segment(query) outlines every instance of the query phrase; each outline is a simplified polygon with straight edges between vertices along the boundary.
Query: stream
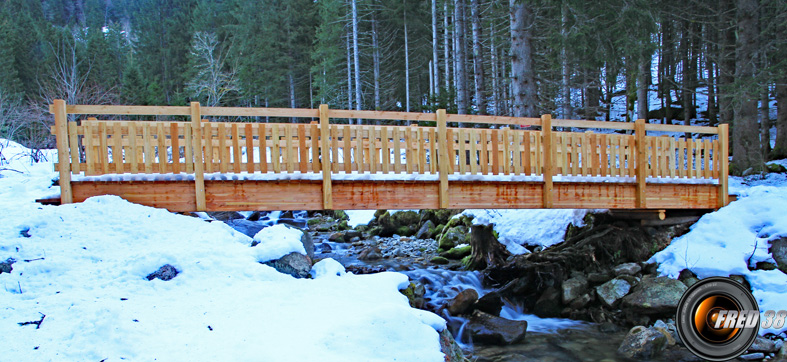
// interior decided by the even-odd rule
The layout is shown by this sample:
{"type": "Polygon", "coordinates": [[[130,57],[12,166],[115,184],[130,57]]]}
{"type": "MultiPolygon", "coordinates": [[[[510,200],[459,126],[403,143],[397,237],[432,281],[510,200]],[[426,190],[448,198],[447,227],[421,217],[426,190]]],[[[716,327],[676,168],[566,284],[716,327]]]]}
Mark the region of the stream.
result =
{"type": "MultiPolygon", "coordinates": [[[[619,328],[615,331],[601,331],[600,325],[588,322],[555,318],[540,318],[534,315],[523,313],[521,307],[506,300],[499,316],[513,320],[524,320],[528,322],[526,339],[522,343],[506,346],[496,346],[473,344],[469,334],[465,332],[466,318],[453,316],[441,307],[463,290],[469,288],[475,289],[480,297],[493,290],[483,285],[481,273],[475,271],[453,270],[429,264],[412,257],[387,258],[374,261],[363,261],[357,258],[360,247],[354,247],[352,243],[343,243],[328,241],[331,232],[320,232],[310,231],[315,245],[315,259],[333,258],[350,270],[363,270],[367,272],[388,271],[400,272],[425,286],[426,309],[438,312],[446,321],[450,331],[471,360],[481,362],[546,361],[632,361],[616,355],[616,351],[625,337],[627,329],[619,328]]],[[[307,226],[306,212],[294,212],[292,218],[280,218],[281,212],[264,213],[258,221],[268,226],[281,222],[301,227],[307,226]]],[[[668,361],[663,356],[649,361],[668,361]]]]}

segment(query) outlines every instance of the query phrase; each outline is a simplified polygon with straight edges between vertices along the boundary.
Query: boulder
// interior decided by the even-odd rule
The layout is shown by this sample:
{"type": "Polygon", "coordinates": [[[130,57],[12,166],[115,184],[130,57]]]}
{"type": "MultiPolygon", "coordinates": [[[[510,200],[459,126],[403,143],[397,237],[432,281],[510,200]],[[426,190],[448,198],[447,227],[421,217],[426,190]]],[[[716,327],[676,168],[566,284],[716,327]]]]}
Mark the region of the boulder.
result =
{"type": "Polygon", "coordinates": [[[349,240],[348,241],[356,238],[360,238],[362,235],[363,234],[359,231],[355,230],[348,230],[344,232],[344,236],[345,240],[349,240]]]}
{"type": "Polygon", "coordinates": [[[335,232],[330,235],[328,239],[330,241],[342,243],[346,242],[350,239],[346,238],[345,232],[335,232]]]}
{"type": "Polygon", "coordinates": [[[768,163],[767,165],[766,163],[766,168],[769,173],[783,173],[787,172],[787,167],[786,169],[783,165],[776,163],[768,163]]]}
{"type": "Polygon", "coordinates": [[[587,293],[575,299],[570,303],[570,307],[575,310],[578,310],[583,308],[589,304],[592,300],[592,297],[588,294],[587,293]]]}
{"type": "Polygon", "coordinates": [[[440,254],[442,256],[446,258],[451,259],[457,260],[465,257],[471,254],[473,248],[469,245],[455,247],[447,251],[440,254]]]}
{"type": "Polygon", "coordinates": [[[12,258],[8,258],[5,262],[0,262],[0,274],[5,273],[9,273],[13,270],[12,263],[13,265],[16,261],[16,260],[12,258]]]}
{"type": "Polygon", "coordinates": [[[775,341],[766,338],[761,336],[757,336],[753,344],[749,347],[748,352],[755,352],[774,353],[779,350],[775,341]]]}
{"type": "Polygon", "coordinates": [[[383,256],[381,251],[380,250],[377,246],[373,246],[365,249],[359,254],[358,259],[363,260],[369,261],[370,260],[377,260],[382,259],[383,256]]]}
{"type": "Polygon", "coordinates": [[[210,212],[206,213],[212,218],[219,221],[225,222],[229,220],[240,219],[246,219],[243,215],[237,212],[233,211],[222,211],[218,212],[210,212]]]}
{"type": "Polygon", "coordinates": [[[288,274],[297,278],[306,278],[311,270],[312,266],[312,259],[305,255],[296,252],[292,252],[279,259],[262,263],[271,266],[281,273],[288,274]]]}
{"type": "Polygon", "coordinates": [[[460,244],[464,243],[468,232],[466,227],[462,225],[458,225],[450,228],[446,230],[440,238],[439,242],[438,247],[444,250],[448,250],[460,244]]]}
{"type": "Polygon", "coordinates": [[[666,277],[656,277],[647,275],[642,278],[640,282],[629,295],[623,298],[622,302],[625,307],[630,308],[641,313],[649,314],[674,312],[682,296],[688,287],[680,281],[666,277]]]}
{"type": "Polygon", "coordinates": [[[560,302],[561,296],[559,291],[553,287],[547,287],[534,305],[532,313],[542,318],[553,318],[560,317],[561,311],[561,306],[560,302]]]}
{"type": "Polygon", "coordinates": [[[473,309],[477,310],[494,315],[499,315],[502,308],[504,304],[501,297],[499,293],[495,292],[491,292],[484,295],[474,304],[473,309]]]}
{"type": "Polygon", "coordinates": [[[439,332],[439,336],[441,351],[445,356],[444,361],[447,362],[462,362],[466,361],[462,350],[451,334],[448,328],[444,328],[443,330],[439,332]]]}
{"type": "Polygon", "coordinates": [[[418,229],[418,225],[420,221],[420,217],[418,213],[414,211],[400,211],[395,213],[386,212],[377,219],[378,224],[382,228],[380,236],[390,236],[394,234],[397,234],[401,236],[413,236],[418,229]]]}
{"type": "Polygon", "coordinates": [[[172,279],[178,275],[179,271],[173,266],[169,264],[165,264],[156,271],[146,276],[147,280],[159,279],[164,281],[168,281],[172,279]]]}
{"type": "Polygon", "coordinates": [[[446,308],[451,315],[454,316],[467,313],[471,308],[474,303],[478,300],[478,294],[476,290],[471,288],[463,290],[459,293],[451,300],[447,304],[446,308]]]}
{"type": "Polygon", "coordinates": [[[770,241],[770,246],[769,251],[776,262],[779,268],[782,272],[787,273],[787,237],[783,237],[770,241]]]}
{"type": "Polygon", "coordinates": [[[420,283],[410,282],[407,288],[400,290],[401,293],[407,297],[409,302],[410,306],[414,308],[423,309],[425,304],[425,289],[424,285],[420,283]]]}
{"type": "Polygon", "coordinates": [[[450,262],[447,258],[440,256],[435,256],[429,261],[432,263],[438,265],[444,265],[449,263],[450,262]]]}
{"type": "Polygon", "coordinates": [[[626,296],[629,292],[631,288],[630,283],[623,279],[619,278],[615,278],[597,287],[596,288],[596,294],[604,306],[611,308],[616,307],[620,299],[626,296]]]}
{"type": "Polygon", "coordinates": [[[625,263],[617,266],[612,270],[616,276],[625,275],[629,275],[633,276],[640,272],[642,269],[640,265],[636,263],[625,263]]]}
{"type": "Polygon", "coordinates": [[[605,272],[592,272],[594,273],[589,273],[587,276],[587,280],[592,283],[603,283],[610,280],[611,279],[611,275],[609,273],[605,272]]]}
{"type": "Polygon", "coordinates": [[[562,295],[563,303],[567,304],[586,293],[588,290],[588,282],[586,278],[578,275],[567,280],[563,282],[562,287],[562,295]]]}
{"type": "Polygon", "coordinates": [[[244,219],[231,219],[224,222],[235,230],[239,232],[252,238],[261,230],[266,226],[264,224],[244,219]]]}
{"type": "Polygon", "coordinates": [[[472,315],[466,327],[469,331],[474,342],[479,343],[498,345],[508,345],[520,342],[524,340],[526,334],[527,322],[510,320],[476,310],[472,315]]]}
{"type": "Polygon", "coordinates": [[[432,238],[435,227],[434,223],[430,220],[427,220],[419,229],[415,234],[416,239],[425,239],[432,238]]]}
{"type": "Polygon", "coordinates": [[[739,356],[739,359],[746,361],[757,361],[762,360],[765,358],[765,354],[760,352],[758,353],[752,353],[746,354],[739,356]]]}
{"type": "Polygon", "coordinates": [[[665,350],[667,343],[667,337],[655,328],[647,328],[643,326],[636,326],[629,331],[618,349],[618,354],[624,357],[634,359],[650,359],[658,356],[665,350]]]}

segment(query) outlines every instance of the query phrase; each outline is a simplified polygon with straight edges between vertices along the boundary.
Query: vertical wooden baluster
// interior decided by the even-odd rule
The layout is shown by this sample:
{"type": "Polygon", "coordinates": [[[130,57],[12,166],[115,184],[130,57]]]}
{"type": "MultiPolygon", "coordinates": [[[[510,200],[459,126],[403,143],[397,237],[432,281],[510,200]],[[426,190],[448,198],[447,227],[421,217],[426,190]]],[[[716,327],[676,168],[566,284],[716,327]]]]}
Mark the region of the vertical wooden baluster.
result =
{"type": "Polygon", "coordinates": [[[714,178],[718,179],[720,174],[719,172],[720,166],[720,143],[718,139],[712,141],[713,147],[713,169],[712,178],[714,178]]]}
{"type": "Polygon", "coordinates": [[[114,167],[114,172],[118,174],[124,173],[123,156],[122,136],[121,127],[121,121],[117,121],[112,123],[113,124],[112,135],[111,135],[113,142],[112,163],[114,167]]]}
{"type": "Polygon", "coordinates": [[[455,137],[453,129],[447,127],[446,132],[446,146],[448,162],[447,166],[448,172],[452,174],[455,173],[456,167],[456,162],[455,143],[454,141],[455,137]]]}
{"type": "MultiPolygon", "coordinates": [[[[193,149],[194,141],[192,126],[190,123],[183,123],[184,131],[184,142],[185,164],[186,173],[190,174],[195,172],[194,165],[194,153],[193,149]]],[[[198,152],[201,159],[202,155],[201,148],[198,152]]],[[[200,140],[200,147],[202,143],[200,140]]],[[[199,127],[199,124],[196,125],[199,127]]],[[[204,167],[202,170],[204,171],[204,167]]]]}
{"type": "Polygon", "coordinates": [[[382,169],[383,173],[388,174],[390,171],[390,155],[389,144],[388,127],[384,126],[381,129],[381,155],[383,163],[382,169]]]}
{"type": "Polygon", "coordinates": [[[363,173],[365,169],[364,164],[364,151],[363,153],[364,148],[362,126],[354,126],[355,138],[355,157],[356,171],[359,173],[363,173]]]}
{"type": "Polygon", "coordinates": [[[251,123],[246,123],[244,126],[245,148],[246,154],[246,172],[250,174],[255,172],[254,161],[254,139],[253,127],[251,123]]]}
{"type": "Polygon", "coordinates": [[[310,126],[310,132],[312,156],[311,162],[312,166],[312,171],[315,173],[320,172],[321,168],[319,158],[320,158],[319,139],[319,128],[316,122],[312,122],[310,126]]]}
{"type": "MultiPolygon", "coordinates": [[[[153,172],[152,169],[153,158],[155,157],[153,150],[152,141],[152,136],[150,130],[151,126],[151,122],[145,122],[142,124],[143,128],[143,141],[144,153],[145,173],[149,174],[153,172]]],[[[105,132],[104,123],[102,123],[100,128],[102,129],[101,133],[102,133],[100,140],[106,138],[105,132]]],[[[105,164],[105,159],[101,161],[105,164]]]]}
{"type": "Polygon", "coordinates": [[[601,134],[596,138],[599,139],[598,145],[599,143],[599,156],[600,176],[604,177],[608,176],[608,144],[608,138],[606,134],[601,134]]]}
{"type": "Polygon", "coordinates": [[[227,140],[226,124],[223,122],[219,122],[218,125],[219,154],[219,171],[222,173],[227,173],[228,171],[229,154],[226,142],[227,140]]]}
{"type": "Polygon", "coordinates": [[[510,152],[510,127],[503,127],[503,151],[504,155],[502,160],[503,162],[503,171],[505,175],[509,175],[511,170],[510,169],[512,161],[512,156],[510,152]]]}
{"type": "MultiPolygon", "coordinates": [[[[257,126],[259,126],[258,131],[259,147],[258,149],[259,153],[260,165],[260,169],[261,173],[268,173],[268,166],[269,162],[268,157],[267,126],[261,123],[257,126]]],[[[318,158],[314,158],[313,162],[318,163],[318,158]]]]}
{"type": "Polygon", "coordinates": [[[234,173],[241,173],[241,152],[240,145],[238,123],[232,123],[231,126],[232,150],[233,150],[232,160],[233,170],[234,173]]]}
{"type": "Polygon", "coordinates": [[[405,150],[406,158],[406,172],[411,175],[413,172],[414,157],[413,156],[413,149],[411,137],[411,127],[404,127],[405,135],[405,142],[406,152],[405,150]]]}
{"type": "Polygon", "coordinates": [[[332,167],[328,158],[329,153],[328,149],[329,145],[328,141],[329,133],[329,114],[328,105],[324,104],[321,104],[319,109],[320,123],[320,130],[321,148],[322,162],[323,184],[323,209],[329,210],[333,208],[332,199],[332,190],[331,171],[332,167]]]}
{"type": "Polygon", "coordinates": [[[295,169],[295,160],[297,156],[295,149],[293,130],[295,125],[291,124],[286,124],[288,125],[284,125],[285,129],[285,149],[287,169],[287,173],[294,173],[295,169]]]}
{"type": "Polygon", "coordinates": [[[580,147],[579,140],[580,134],[575,133],[571,133],[572,151],[572,159],[571,174],[575,176],[579,175],[580,169],[579,164],[585,160],[580,160],[580,147]]]}
{"type": "Polygon", "coordinates": [[[468,140],[469,142],[469,170],[472,175],[477,175],[477,157],[476,134],[476,130],[470,129],[468,134],[469,138],[468,140]]]}
{"type": "Polygon", "coordinates": [[[710,154],[712,145],[710,140],[706,138],[704,141],[705,158],[704,159],[704,178],[708,179],[712,178],[711,161],[710,154]]]}
{"type": "Polygon", "coordinates": [[[439,156],[439,177],[440,181],[439,192],[439,207],[445,209],[449,207],[448,188],[448,181],[447,176],[449,172],[448,149],[449,140],[447,132],[446,113],[444,109],[439,109],[436,113],[437,126],[438,130],[439,156]]]}
{"type": "Polygon", "coordinates": [[[368,126],[368,132],[369,138],[368,136],[369,164],[369,169],[372,174],[376,173],[376,164],[377,160],[376,153],[376,143],[375,126],[368,126]]]}
{"type": "Polygon", "coordinates": [[[439,143],[437,139],[438,133],[436,127],[432,127],[430,130],[430,144],[431,148],[430,155],[430,171],[433,175],[438,173],[439,143]]]}
{"type": "Polygon", "coordinates": [[[491,142],[492,174],[496,175],[500,174],[501,158],[499,146],[500,146],[500,133],[498,129],[494,129],[490,131],[491,135],[491,142]]]}
{"type": "Polygon", "coordinates": [[[393,127],[393,137],[394,153],[393,157],[394,163],[394,173],[401,173],[401,142],[400,127],[393,127]]]}
{"type": "Polygon", "coordinates": [[[647,168],[647,149],[645,125],[645,119],[638,119],[635,123],[635,131],[637,155],[636,154],[637,184],[637,191],[635,200],[637,208],[646,208],[646,190],[647,168]]]}
{"type": "Polygon", "coordinates": [[[418,170],[420,174],[425,174],[426,156],[426,140],[423,133],[424,129],[423,127],[417,127],[418,147],[418,152],[419,170],[418,170]]]}
{"type": "Polygon", "coordinates": [[[488,134],[488,130],[484,129],[480,129],[480,150],[479,157],[480,155],[481,175],[488,175],[489,173],[488,150],[487,146],[488,134]]]}
{"type": "Polygon", "coordinates": [[[78,128],[76,122],[67,122],[68,126],[68,131],[70,158],[70,170],[72,174],[78,174],[80,171],[80,151],[78,139],[78,128]]]}
{"type": "Polygon", "coordinates": [[[676,171],[677,167],[676,160],[676,143],[675,138],[669,137],[669,143],[668,147],[669,157],[669,175],[672,179],[676,177],[676,171]]]}
{"type": "Polygon", "coordinates": [[[543,146],[543,179],[544,183],[543,188],[543,204],[544,208],[551,208],[553,205],[553,184],[552,177],[554,174],[554,164],[553,159],[554,151],[551,121],[551,115],[547,114],[542,116],[541,119],[543,146]]]}
{"type": "Polygon", "coordinates": [[[176,174],[180,173],[180,150],[179,141],[178,122],[172,122],[170,126],[170,134],[172,154],[172,172],[176,174]]]}
{"type": "Polygon", "coordinates": [[[522,139],[520,138],[523,133],[522,131],[515,130],[511,132],[513,139],[512,145],[513,165],[513,173],[516,175],[520,175],[522,172],[522,139]]]}
{"type": "MultiPolygon", "coordinates": [[[[272,124],[271,127],[272,136],[271,139],[271,156],[273,171],[275,173],[281,173],[280,161],[281,153],[280,149],[279,126],[278,124],[272,124]]],[[[323,156],[324,157],[323,162],[329,162],[328,150],[327,147],[322,150],[324,151],[323,156]]],[[[325,135],[326,139],[328,136],[328,131],[326,130],[325,135]]]]}
{"type": "MultiPolygon", "coordinates": [[[[214,148],[213,143],[214,142],[213,135],[213,125],[209,122],[201,122],[201,131],[202,137],[204,144],[202,152],[205,159],[204,162],[205,166],[204,169],[206,173],[213,173],[214,148]]],[[[197,152],[201,152],[198,149],[197,152]]]]}
{"type": "Polygon", "coordinates": [[[94,137],[93,122],[87,121],[89,122],[83,122],[85,136],[84,141],[85,139],[86,169],[86,175],[95,175],[95,165],[96,153],[94,149],[94,137]]]}
{"type": "Polygon", "coordinates": [[[308,150],[306,142],[306,124],[297,124],[298,141],[299,157],[300,173],[308,173],[308,150]]]}

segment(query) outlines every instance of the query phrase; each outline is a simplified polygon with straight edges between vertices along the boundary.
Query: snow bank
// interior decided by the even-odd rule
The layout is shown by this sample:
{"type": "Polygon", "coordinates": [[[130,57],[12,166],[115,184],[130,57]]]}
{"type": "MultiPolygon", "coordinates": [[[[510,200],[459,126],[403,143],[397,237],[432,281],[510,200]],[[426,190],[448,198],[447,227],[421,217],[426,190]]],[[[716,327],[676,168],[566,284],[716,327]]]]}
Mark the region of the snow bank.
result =
{"type": "Polygon", "coordinates": [[[498,240],[505,245],[508,251],[513,254],[524,254],[529,252],[523,245],[548,247],[562,242],[568,225],[583,226],[583,218],[590,210],[556,209],[511,210],[505,209],[477,209],[473,210],[465,210],[461,215],[469,215],[474,217],[473,224],[494,224],[494,229],[498,234],[498,240]]]}
{"type": "MultiPolygon", "coordinates": [[[[60,190],[51,186],[52,164],[28,164],[22,172],[2,171],[0,179],[0,209],[4,210],[0,228],[0,261],[14,258],[13,272],[0,274],[0,330],[3,334],[2,360],[15,361],[44,360],[70,361],[131,360],[199,361],[246,360],[283,361],[442,361],[437,330],[443,330],[445,322],[434,314],[410,308],[406,298],[397,289],[408,284],[407,276],[397,273],[327,277],[342,271],[331,260],[318,263],[313,271],[314,280],[295,279],[259,262],[259,246],[251,248],[251,239],[218,222],[209,223],[197,218],[173,214],[163,210],[132,204],[112,195],[92,198],[82,203],[54,207],[35,204],[32,199],[60,190]],[[146,276],[165,264],[172,264],[180,273],[171,281],[147,280],[146,276]],[[37,320],[46,315],[40,329],[17,323],[37,320]]],[[[283,230],[270,238],[290,238],[283,230]]],[[[6,148],[3,154],[6,159],[12,157],[6,148]]]]}
{"type": "MultiPolygon", "coordinates": [[[[787,284],[787,275],[778,270],[769,271],[748,269],[762,261],[775,262],[770,254],[768,241],[787,236],[787,185],[781,184],[780,187],[772,186],[757,186],[744,190],[742,198],[717,211],[703,216],[686,235],[675,239],[666,249],[654,255],[650,261],[660,263],[659,271],[662,274],[676,279],[682,269],[689,269],[700,278],[715,276],[744,275],[750,283],[761,310],[773,309],[778,310],[787,309],[787,292],[784,288],[787,284]]],[[[761,333],[778,333],[777,329],[761,330],[761,333]]],[[[740,179],[736,179],[739,185],[744,184],[740,179]]]]}
{"type": "Polygon", "coordinates": [[[303,232],[299,230],[284,224],[279,224],[272,226],[261,229],[254,237],[253,240],[260,243],[254,247],[256,254],[256,261],[263,263],[269,261],[278,259],[290,253],[295,252],[306,255],[306,251],[301,241],[303,232]]]}
{"type": "Polygon", "coordinates": [[[349,218],[348,224],[352,229],[359,225],[366,225],[374,219],[374,215],[377,210],[346,210],[345,212],[349,218]]]}

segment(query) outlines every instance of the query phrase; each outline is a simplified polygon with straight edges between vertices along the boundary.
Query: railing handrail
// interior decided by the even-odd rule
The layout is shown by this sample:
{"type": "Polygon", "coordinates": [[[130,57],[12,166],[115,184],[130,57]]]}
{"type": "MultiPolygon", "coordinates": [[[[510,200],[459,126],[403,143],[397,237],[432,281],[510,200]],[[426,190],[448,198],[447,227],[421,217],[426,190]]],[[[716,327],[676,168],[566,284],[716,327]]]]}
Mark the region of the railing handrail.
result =
{"type": "MultiPolygon", "coordinates": [[[[184,106],[138,106],[116,105],[66,105],[66,114],[115,115],[153,115],[176,116],[191,116],[190,107],[184,106]]],[[[276,117],[299,118],[319,118],[319,109],[303,108],[232,107],[201,107],[201,116],[234,117],[276,117]]],[[[437,121],[437,113],[426,113],[412,112],[328,109],[328,118],[410,121],[437,121]]],[[[464,123],[506,125],[529,126],[541,126],[541,118],[528,117],[446,114],[446,121],[450,123],[464,123]]],[[[576,128],[621,130],[632,131],[636,128],[634,122],[626,122],[561,119],[552,119],[552,127],[569,127],[576,128]]],[[[657,124],[646,123],[644,131],[654,131],[684,133],[715,134],[719,133],[718,127],[657,124]]],[[[50,105],[50,113],[54,113],[54,105],[50,105]]]]}

